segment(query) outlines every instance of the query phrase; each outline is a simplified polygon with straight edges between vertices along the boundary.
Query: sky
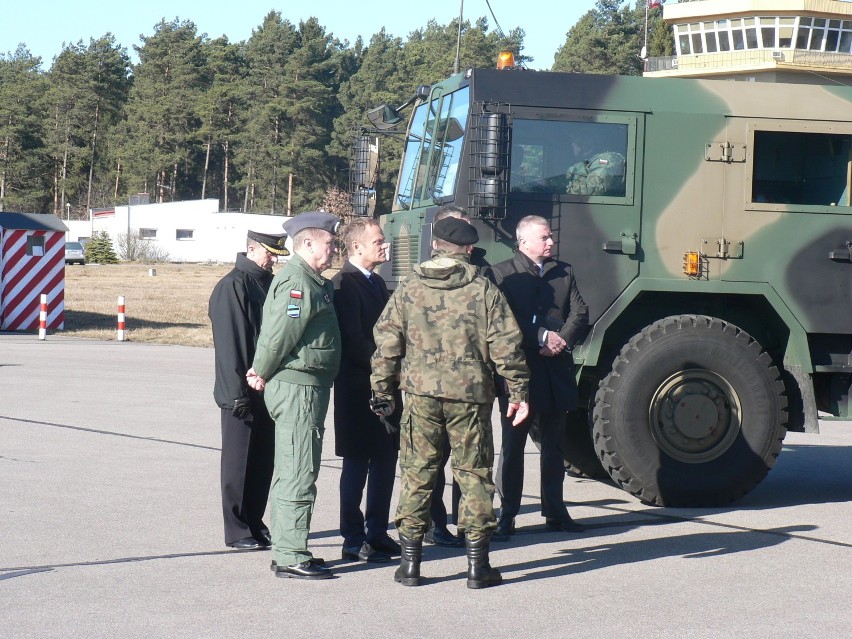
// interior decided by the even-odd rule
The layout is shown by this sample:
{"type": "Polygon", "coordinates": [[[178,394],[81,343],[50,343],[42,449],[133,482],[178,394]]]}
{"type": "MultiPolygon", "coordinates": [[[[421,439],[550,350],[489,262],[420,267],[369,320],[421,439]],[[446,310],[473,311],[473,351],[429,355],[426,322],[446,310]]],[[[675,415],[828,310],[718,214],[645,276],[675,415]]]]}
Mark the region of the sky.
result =
{"type": "MultiPolygon", "coordinates": [[[[487,16],[490,29],[496,29],[486,0],[454,0],[410,2],[388,2],[384,0],[317,0],[310,2],[259,0],[240,0],[224,3],[196,0],[146,0],[126,2],[87,0],[41,2],[37,0],[5,0],[0,30],[0,53],[12,53],[20,43],[25,44],[31,54],[42,58],[42,69],[47,70],[64,43],[75,43],[81,39],[86,46],[90,39],[112,33],[120,45],[126,47],[133,61],[137,60],[132,46],[140,44],[139,34],[150,36],[162,18],[170,21],[176,18],[192,21],[199,32],[215,38],[225,34],[232,43],[248,39],[269,11],[276,10],[294,24],[313,16],[333,35],[352,44],[360,34],[367,44],[371,36],[384,26],[387,33],[405,39],[411,31],[424,27],[431,18],[444,25],[457,17],[463,1],[464,19],[474,22],[478,17],[487,16]]],[[[569,0],[555,3],[551,0],[490,0],[491,9],[504,34],[519,26],[526,32],[524,54],[535,58],[530,68],[549,69],[557,49],[564,43],[566,34],[582,15],[594,8],[595,0],[569,0]]]]}

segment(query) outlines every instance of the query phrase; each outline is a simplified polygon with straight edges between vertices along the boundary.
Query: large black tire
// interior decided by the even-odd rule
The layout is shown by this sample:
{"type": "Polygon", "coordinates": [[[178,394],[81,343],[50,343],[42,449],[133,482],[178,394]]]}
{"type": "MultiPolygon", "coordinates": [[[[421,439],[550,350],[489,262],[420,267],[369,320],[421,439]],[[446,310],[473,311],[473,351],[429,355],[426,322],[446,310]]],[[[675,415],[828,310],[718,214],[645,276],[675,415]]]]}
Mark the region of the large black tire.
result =
{"type": "Polygon", "coordinates": [[[620,353],[596,394],[593,421],[594,445],[604,468],[618,485],[646,503],[663,506],[713,506],[728,503],[748,492],[768,473],[781,449],[785,430],[787,401],[779,374],[770,357],[751,336],[734,325],[712,317],[687,315],[663,318],[633,337],[620,353]]]}

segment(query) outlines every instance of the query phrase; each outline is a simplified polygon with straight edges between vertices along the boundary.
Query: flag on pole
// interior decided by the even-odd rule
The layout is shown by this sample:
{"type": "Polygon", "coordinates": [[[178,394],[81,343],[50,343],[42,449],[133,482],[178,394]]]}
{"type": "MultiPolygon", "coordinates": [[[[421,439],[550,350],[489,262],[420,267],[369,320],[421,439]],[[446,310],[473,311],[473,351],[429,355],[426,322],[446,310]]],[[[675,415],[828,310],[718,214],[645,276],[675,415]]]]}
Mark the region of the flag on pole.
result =
{"type": "Polygon", "coordinates": [[[657,7],[661,7],[664,4],[665,0],[649,0],[648,3],[648,9],[653,9],[657,7]]]}

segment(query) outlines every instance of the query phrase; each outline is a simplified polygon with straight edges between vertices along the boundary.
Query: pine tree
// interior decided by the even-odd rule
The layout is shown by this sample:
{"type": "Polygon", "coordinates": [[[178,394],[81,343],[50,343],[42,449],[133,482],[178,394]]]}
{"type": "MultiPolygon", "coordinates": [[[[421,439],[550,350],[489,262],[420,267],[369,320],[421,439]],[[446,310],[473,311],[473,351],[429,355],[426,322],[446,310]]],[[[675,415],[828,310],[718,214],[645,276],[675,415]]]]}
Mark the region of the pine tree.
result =
{"type": "Polygon", "coordinates": [[[661,11],[653,11],[649,16],[649,23],[648,28],[649,32],[648,55],[656,57],[674,55],[674,35],[672,26],[663,21],[661,11]]]}
{"type": "Polygon", "coordinates": [[[628,5],[622,5],[621,0],[598,0],[594,9],[583,15],[567,34],[565,43],[557,50],[552,71],[560,71],[615,75],[641,75],[643,66],[639,55],[642,44],[641,40],[644,29],[644,7],[640,0],[635,9],[630,9],[628,5]]]}
{"type": "Polygon", "coordinates": [[[126,110],[127,123],[122,132],[118,161],[126,168],[125,178],[128,190],[132,192],[153,187],[157,201],[174,201],[198,196],[203,170],[202,144],[199,139],[200,124],[196,109],[202,94],[209,87],[211,75],[203,47],[206,37],[197,35],[193,22],[175,20],[170,22],[162,21],[156,26],[154,35],[143,38],[143,45],[136,48],[140,61],[133,69],[134,80],[126,110]]]}
{"type": "Polygon", "coordinates": [[[90,263],[107,264],[117,264],[119,260],[110,237],[106,231],[96,231],[90,240],[85,244],[86,261],[90,263]]]}
{"type": "Polygon", "coordinates": [[[45,120],[42,97],[47,86],[39,72],[40,58],[32,56],[22,44],[12,55],[0,54],[0,211],[14,211],[47,212],[50,188],[49,166],[45,157],[41,123],[45,120]]]}
{"type": "Polygon", "coordinates": [[[45,136],[53,167],[53,212],[60,216],[66,213],[66,205],[74,201],[79,209],[85,211],[92,206],[93,181],[100,175],[95,172],[96,166],[103,170],[106,178],[108,163],[100,148],[105,128],[116,122],[127,97],[129,86],[129,59],[125,50],[117,46],[112,35],[108,34],[84,46],[82,41],[72,45],[66,45],[56,58],[46,78],[49,85],[45,98],[46,110],[49,114],[45,136]]]}
{"type": "Polygon", "coordinates": [[[245,81],[247,66],[242,47],[228,42],[227,38],[221,37],[205,45],[212,77],[210,87],[202,94],[197,111],[201,126],[199,133],[204,145],[205,156],[200,198],[218,195],[223,210],[231,209],[233,202],[231,196],[233,188],[232,165],[235,141],[238,137],[247,101],[245,94],[245,81]]]}
{"type": "Polygon", "coordinates": [[[296,211],[315,206],[319,203],[328,187],[335,179],[335,168],[328,160],[326,148],[330,145],[334,119],[343,112],[337,96],[340,84],[341,59],[339,53],[341,46],[313,17],[299,25],[299,45],[284,65],[282,112],[282,177],[294,176],[291,210],[296,211]]]}
{"type": "Polygon", "coordinates": [[[115,202],[112,198],[103,197],[109,192],[111,159],[106,152],[106,145],[109,129],[118,122],[127,100],[131,84],[130,75],[130,61],[126,49],[117,44],[113,35],[108,33],[99,38],[91,40],[84,55],[88,85],[84,133],[87,140],[87,169],[85,211],[94,206],[102,206],[115,202]]]}
{"type": "Polygon", "coordinates": [[[282,211],[279,201],[281,188],[286,184],[281,179],[283,160],[283,129],[285,91],[283,84],[285,62],[298,46],[299,38],[295,27],[288,20],[282,20],[280,13],[272,11],[266,16],[263,22],[253,33],[246,46],[246,59],[248,66],[248,76],[246,80],[246,92],[248,107],[235,159],[241,174],[240,184],[244,191],[243,211],[282,211]]]}

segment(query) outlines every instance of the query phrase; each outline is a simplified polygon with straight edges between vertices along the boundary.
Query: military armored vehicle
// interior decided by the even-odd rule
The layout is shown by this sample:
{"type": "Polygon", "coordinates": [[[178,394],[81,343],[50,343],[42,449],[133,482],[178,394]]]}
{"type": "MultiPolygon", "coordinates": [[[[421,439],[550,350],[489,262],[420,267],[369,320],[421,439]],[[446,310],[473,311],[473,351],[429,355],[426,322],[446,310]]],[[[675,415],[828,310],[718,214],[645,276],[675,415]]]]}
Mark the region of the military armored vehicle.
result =
{"type": "MultiPolygon", "coordinates": [[[[557,258],[572,263],[590,312],[591,330],[575,352],[583,409],[568,416],[566,465],[572,470],[598,477],[604,470],[616,483],[644,502],[672,507],[728,503],[752,489],[768,472],[781,450],[785,430],[818,431],[818,411],[849,419],[852,359],[852,90],[848,87],[568,74],[519,70],[473,69],[417,90],[404,134],[405,145],[391,210],[378,212],[392,251],[381,273],[393,283],[430,254],[431,220],[440,206],[450,204],[466,209],[478,229],[487,264],[511,257],[515,225],[526,214],[542,215],[553,225],[557,258]]],[[[405,126],[399,108],[384,105],[368,114],[374,128],[355,145],[354,200],[358,212],[369,215],[382,131],[405,126]]]]}

